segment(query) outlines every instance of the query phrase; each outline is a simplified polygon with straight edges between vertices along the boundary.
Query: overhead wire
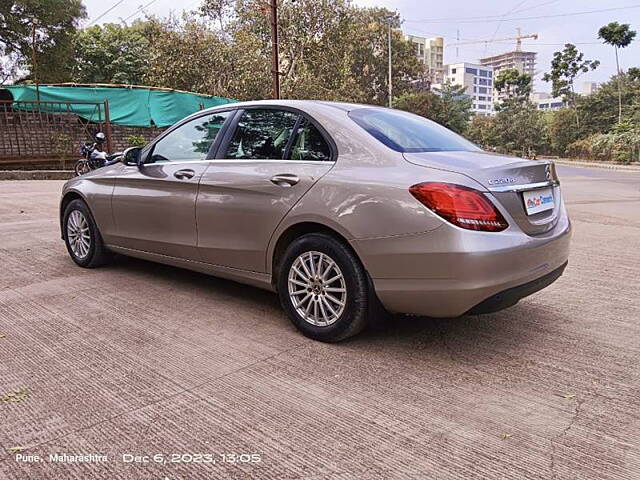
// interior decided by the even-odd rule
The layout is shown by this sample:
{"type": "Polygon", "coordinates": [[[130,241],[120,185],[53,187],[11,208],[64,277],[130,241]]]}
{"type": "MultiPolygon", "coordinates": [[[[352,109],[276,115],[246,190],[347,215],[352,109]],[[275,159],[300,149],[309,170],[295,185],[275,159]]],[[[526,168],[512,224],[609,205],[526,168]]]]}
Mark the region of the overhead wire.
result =
{"type": "Polygon", "coordinates": [[[115,4],[108,9],[97,17],[90,21],[87,25],[87,27],[91,26],[92,25],[109,13],[126,0],[118,0],[115,4]]]}
{"type": "Polygon", "coordinates": [[[617,11],[640,8],[640,4],[636,4],[622,7],[614,7],[603,9],[575,12],[569,12],[557,14],[552,14],[535,16],[511,18],[496,18],[495,16],[487,17],[446,18],[435,19],[405,20],[406,23],[477,23],[511,21],[519,21],[539,19],[553,18],[584,15],[589,14],[617,11]]]}
{"type": "Polygon", "coordinates": [[[124,22],[135,16],[149,6],[157,1],[158,0],[151,0],[146,4],[141,6],[135,11],[130,15],[122,20],[124,22]]]}

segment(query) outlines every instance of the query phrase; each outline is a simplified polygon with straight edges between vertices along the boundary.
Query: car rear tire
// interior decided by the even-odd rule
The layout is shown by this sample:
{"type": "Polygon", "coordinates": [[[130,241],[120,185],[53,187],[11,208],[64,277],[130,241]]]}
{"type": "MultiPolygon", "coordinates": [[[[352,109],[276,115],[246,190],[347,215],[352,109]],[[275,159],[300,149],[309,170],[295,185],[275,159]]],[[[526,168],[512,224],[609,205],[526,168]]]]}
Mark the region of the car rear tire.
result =
{"type": "Polygon", "coordinates": [[[90,211],[86,204],[83,200],[77,199],[72,201],[66,206],[63,217],[63,237],[69,254],[75,263],[80,266],[86,268],[95,268],[107,262],[109,258],[109,253],[104,246],[101,235],[90,211]]]}
{"type": "Polygon", "coordinates": [[[304,234],[292,242],[285,251],[279,271],[278,282],[278,290],[281,303],[293,324],[306,336],[315,340],[326,342],[335,342],[345,339],[362,331],[366,326],[371,294],[367,275],[359,260],[347,246],[331,236],[320,233],[304,234]]]}

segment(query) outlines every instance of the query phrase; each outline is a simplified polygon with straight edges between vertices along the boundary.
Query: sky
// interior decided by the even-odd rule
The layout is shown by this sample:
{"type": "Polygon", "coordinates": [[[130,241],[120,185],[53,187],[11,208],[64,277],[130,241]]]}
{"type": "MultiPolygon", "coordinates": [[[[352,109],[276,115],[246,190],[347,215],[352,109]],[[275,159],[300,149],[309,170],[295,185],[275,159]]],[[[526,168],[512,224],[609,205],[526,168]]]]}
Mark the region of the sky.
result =
{"type": "MultiPolygon", "coordinates": [[[[583,75],[577,82],[578,88],[586,81],[602,82],[607,80],[616,70],[613,47],[601,43],[597,37],[597,31],[603,25],[613,21],[630,24],[639,34],[634,43],[620,52],[621,68],[640,66],[640,0],[492,0],[486,1],[454,0],[354,0],[355,5],[384,7],[398,12],[403,20],[402,29],[405,33],[429,37],[442,36],[445,40],[445,63],[477,62],[479,58],[515,49],[515,40],[483,42],[487,40],[498,40],[515,36],[519,26],[523,34],[538,34],[538,40],[529,39],[523,40],[523,50],[538,51],[535,91],[550,91],[550,85],[542,80],[543,74],[548,71],[554,51],[561,50],[565,43],[574,43],[585,55],[585,59],[598,59],[602,63],[598,69],[583,75]],[[449,48],[447,43],[456,43],[458,39],[475,43],[449,48]]],[[[143,18],[145,13],[163,16],[197,8],[201,0],[186,0],[180,3],[173,0],[84,0],[88,13],[87,25],[113,7],[115,8],[94,23],[117,22],[127,18],[129,23],[137,18],[143,18]]]]}

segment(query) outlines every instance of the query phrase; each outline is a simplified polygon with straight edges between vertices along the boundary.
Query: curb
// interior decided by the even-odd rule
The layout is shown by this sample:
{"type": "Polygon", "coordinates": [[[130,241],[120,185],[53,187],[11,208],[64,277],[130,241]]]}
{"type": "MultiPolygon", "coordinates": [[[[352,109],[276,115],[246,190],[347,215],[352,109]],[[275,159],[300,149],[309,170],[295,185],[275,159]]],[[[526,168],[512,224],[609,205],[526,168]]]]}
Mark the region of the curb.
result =
{"type": "Polygon", "coordinates": [[[577,161],[567,160],[549,159],[557,164],[562,165],[582,167],[586,167],[604,169],[612,170],[617,171],[623,171],[640,172],[640,166],[632,165],[627,165],[608,163],[577,161]]]}
{"type": "Polygon", "coordinates": [[[0,180],[67,180],[73,177],[76,174],[70,170],[0,170],[0,180]]]}

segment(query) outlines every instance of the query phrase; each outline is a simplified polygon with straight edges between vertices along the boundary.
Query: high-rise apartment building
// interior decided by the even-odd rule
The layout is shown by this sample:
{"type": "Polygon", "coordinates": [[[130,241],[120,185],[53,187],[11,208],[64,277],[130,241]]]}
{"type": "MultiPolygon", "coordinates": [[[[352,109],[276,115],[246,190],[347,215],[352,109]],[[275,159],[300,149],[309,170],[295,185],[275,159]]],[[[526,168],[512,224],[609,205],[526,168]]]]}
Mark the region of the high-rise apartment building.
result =
{"type": "MultiPolygon", "coordinates": [[[[529,74],[533,80],[535,72],[536,60],[537,52],[529,52],[516,49],[516,50],[493,56],[479,59],[482,66],[492,66],[496,78],[502,71],[509,69],[515,69],[521,73],[529,74]]],[[[505,99],[507,94],[496,92],[495,101],[497,102],[505,99]]]]}
{"type": "Polygon", "coordinates": [[[489,57],[481,58],[480,63],[481,65],[493,67],[496,77],[502,70],[509,69],[515,69],[522,73],[529,74],[532,78],[535,74],[536,59],[537,53],[535,52],[516,50],[489,57]]]}
{"type": "Polygon", "coordinates": [[[414,44],[416,55],[425,66],[428,74],[432,83],[441,83],[443,79],[443,75],[444,71],[443,66],[444,42],[442,37],[427,38],[408,34],[405,38],[414,44]]]}
{"type": "Polygon", "coordinates": [[[464,62],[461,63],[446,65],[445,70],[444,80],[456,85],[465,86],[465,93],[473,100],[472,105],[472,111],[477,114],[484,115],[490,115],[494,113],[493,103],[494,101],[494,90],[493,81],[494,73],[493,68],[481,65],[464,62]]]}

